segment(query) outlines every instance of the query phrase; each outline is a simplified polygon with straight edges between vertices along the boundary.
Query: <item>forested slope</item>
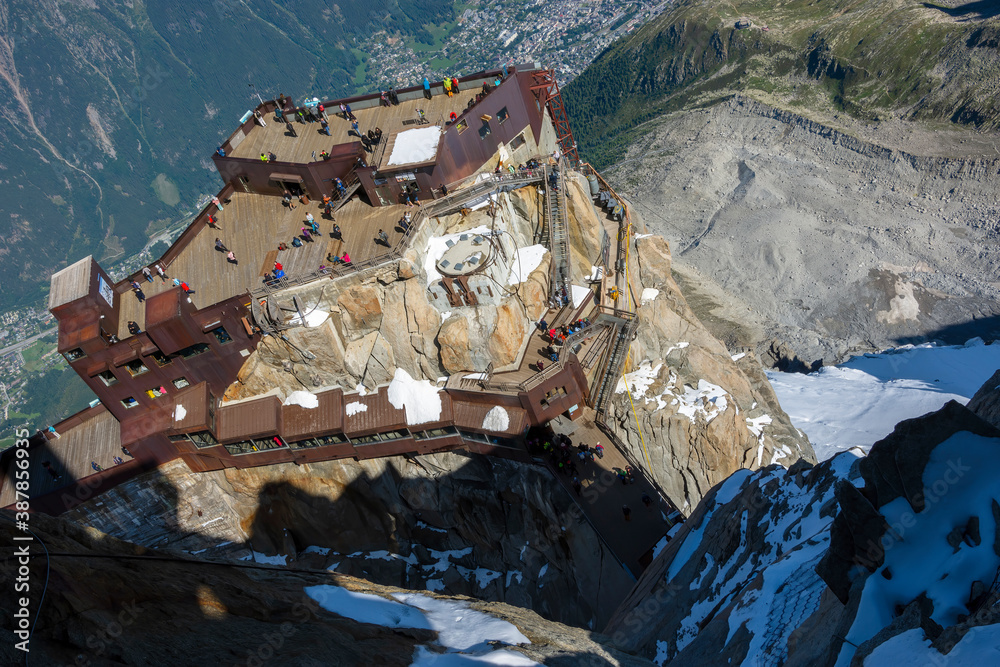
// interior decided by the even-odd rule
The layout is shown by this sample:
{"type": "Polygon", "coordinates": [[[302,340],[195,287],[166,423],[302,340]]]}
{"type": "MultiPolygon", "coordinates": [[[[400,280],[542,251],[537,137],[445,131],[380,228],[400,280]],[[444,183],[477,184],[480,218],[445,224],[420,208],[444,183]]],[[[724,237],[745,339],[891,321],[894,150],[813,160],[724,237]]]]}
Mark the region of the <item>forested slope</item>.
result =
{"type": "Polygon", "coordinates": [[[343,0],[335,4],[312,0],[276,3],[263,0],[166,1],[32,2],[13,0],[0,6],[0,92],[7,101],[0,110],[0,221],[0,310],[37,302],[48,286],[48,276],[68,261],[92,253],[108,265],[139,250],[155,232],[183,216],[198,194],[215,191],[220,185],[209,157],[216,144],[234,128],[240,116],[257,102],[249,83],[267,99],[283,92],[301,99],[304,95],[335,96],[354,92],[362,53],[352,50],[352,36],[384,28],[421,38],[426,26],[454,18],[450,0],[432,0],[403,6],[396,0],[343,0]]]}
{"type": "Polygon", "coordinates": [[[581,152],[598,166],[610,165],[635,136],[634,127],[665,112],[710,105],[739,92],[820,121],[844,113],[862,120],[897,118],[995,128],[1000,122],[996,99],[1000,70],[1000,5],[990,2],[946,5],[898,0],[783,0],[764,2],[757,0],[720,4],[699,0],[683,0],[628,38],[612,46],[563,91],[581,152]],[[750,28],[737,29],[736,22],[743,18],[751,20],[750,28]]]}

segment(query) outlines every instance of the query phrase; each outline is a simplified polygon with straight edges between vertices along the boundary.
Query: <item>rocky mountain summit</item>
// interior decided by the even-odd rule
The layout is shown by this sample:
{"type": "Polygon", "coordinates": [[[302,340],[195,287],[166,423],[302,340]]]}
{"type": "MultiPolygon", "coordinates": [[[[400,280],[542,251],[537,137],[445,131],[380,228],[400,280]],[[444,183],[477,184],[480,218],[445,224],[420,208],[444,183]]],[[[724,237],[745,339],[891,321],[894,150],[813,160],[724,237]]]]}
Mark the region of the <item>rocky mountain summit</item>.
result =
{"type": "MultiPolygon", "coordinates": [[[[498,371],[516,368],[527,336],[548,308],[549,255],[495,305],[441,309],[432,304],[429,290],[434,262],[430,249],[440,239],[475,230],[500,229],[510,233],[520,248],[530,246],[541,211],[538,189],[530,187],[499,195],[494,215],[482,210],[429,219],[406,254],[396,262],[356,276],[294,290],[296,296],[311,311],[330,314],[319,326],[292,328],[285,333],[294,348],[311,351],[318,359],[308,362],[274,337],[267,338],[248,360],[226,398],[241,399],[277,390],[287,395],[303,387],[337,386],[370,390],[391,380],[399,368],[414,378],[435,381],[442,376],[483,371],[490,363],[498,371]]],[[[815,459],[808,441],[786,418],[754,355],[732,354],[697,318],[673,278],[670,247],[662,238],[639,234],[627,263],[639,324],[628,367],[638,382],[629,402],[621,384],[612,403],[613,424],[637,461],[649,459],[651,476],[682,506],[694,507],[709,488],[739,468],[815,459]]],[[[567,180],[572,273],[580,283],[591,274],[602,250],[603,214],[593,206],[586,180],[578,172],[567,180]]]]}
{"type": "MultiPolygon", "coordinates": [[[[1000,633],[998,574],[1000,570],[1000,489],[992,472],[1000,458],[1000,431],[971,410],[953,402],[935,413],[900,423],[892,434],[875,445],[867,457],[849,451],[813,467],[802,461],[787,470],[775,466],[757,472],[741,471],[713,489],[646,572],[605,630],[618,646],[672,665],[755,664],[820,665],[947,664],[949,659],[975,659],[984,646],[995,646],[1000,633]]],[[[985,386],[977,406],[995,401],[998,388],[993,380],[985,386]]]]}

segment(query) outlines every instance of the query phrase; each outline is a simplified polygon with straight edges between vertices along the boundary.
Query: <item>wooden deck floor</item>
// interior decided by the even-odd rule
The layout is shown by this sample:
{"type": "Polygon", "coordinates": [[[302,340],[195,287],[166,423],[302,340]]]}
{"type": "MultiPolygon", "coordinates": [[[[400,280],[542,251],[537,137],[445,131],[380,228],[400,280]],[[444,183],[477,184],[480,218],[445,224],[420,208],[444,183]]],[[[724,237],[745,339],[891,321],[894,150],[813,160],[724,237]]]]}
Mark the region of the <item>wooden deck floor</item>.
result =
{"type": "MultiPolygon", "coordinates": [[[[143,282],[143,291],[147,298],[173,287],[173,277],[186,282],[193,291],[191,298],[196,307],[202,308],[261,286],[263,273],[272,271],[275,256],[289,277],[315,271],[325,263],[327,252],[348,253],[352,261],[360,261],[386,252],[387,248],[374,243],[378,230],[384,229],[391,247],[403,236],[395,224],[409,208],[402,205],[373,207],[355,197],[336,213],[335,222],[340,225],[343,242],[332,237],[333,220],[323,218],[321,201],[299,204],[292,210],[285,208],[280,197],[237,192],[217,216],[217,228],[205,226],[172,263],[163,268],[171,280],[164,281],[155,276],[153,283],[143,282]],[[307,213],[312,213],[320,228],[320,237],[297,248],[290,246],[292,238],[301,235],[307,213]],[[235,254],[238,264],[227,262],[226,254],[215,249],[216,237],[235,254]],[[288,250],[276,251],[280,242],[289,244],[288,250]]],[[[121,317],[118,335],[122,341],[129,336],[127,325],[129,320],[135,321],[144,330],[144,307],[132,293],[121,294],[121,317]]]]}
{"type": "MultiPolygon", "coordinates": [[[[326,109],[332,137],[322,133],[320,123],[293,123],[298,137],[293,137],[288,133],[284,124],[273,121],[273,114],[266,117],[267,127],[256,126],[231,153],[232,157],[257,159],[264,152],[273,152],[279,162],[306,163],[316,161],[321,151],[331,150],[332,146],[360,140],[351,131],[351,122],[339,117],[339,106],[326,109]]],[[[357,118],[362,133],[377,127],[382,129],[385,137],[390,143],[396,132],[417,127],[417,109],[424,109],[427,123],[443,126],[452,110],[459,115],[464,111],[468,102],[482,89],[478,87],[460,91],[450,98],[445,94],[434,95],[431,100],[423,98],[401,102],[398,106],[380,106],[364,109],[351,109],[357,118]]],[[[382,161],[387,161],[390,153],[388,149],[382,161]]]]}
{"type": "MultiPolygon", "coordinates": [[[[131,460],[121,452],[120,425],[111,413],[104,410],[81,424],[60,434],[59,438],[50,439],[47,444],[32,450],[30,458],[30,476],[29,495],[34,498],[67,486],[78,480],[93,474],[91,462],[95,461],[106,469],[114,466],[113,457],[117,455],[126,460],[131,460]],[[63,477],[57,481],[49,475],[41,464],[46,461],[63,477]]],[[[0,507],[7,506],[16,500],[13,481],[8,477],[0,494],[0,507]]]]}

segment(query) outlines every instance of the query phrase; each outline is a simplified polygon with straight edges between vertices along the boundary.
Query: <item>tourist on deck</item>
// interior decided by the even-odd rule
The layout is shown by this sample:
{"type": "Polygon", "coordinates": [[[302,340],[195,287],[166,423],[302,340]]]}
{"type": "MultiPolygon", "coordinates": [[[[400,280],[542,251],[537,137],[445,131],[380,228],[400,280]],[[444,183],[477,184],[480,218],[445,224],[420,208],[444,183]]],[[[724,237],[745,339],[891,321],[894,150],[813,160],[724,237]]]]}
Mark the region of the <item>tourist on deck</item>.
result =
{"type": "Polygon", "coordinates": [[[158,274],[161,278],[161,280],[165,281],[168,277],[164,270],[160,264],[155,264],[155,268],[158,274]]]}
{"type": "Polygon", "coordinates": [[[332,230],[332,235],[334,239],[342,240],[342,235],[340,226],[338,224],[334,223],[332,230]]]}
{"type": "Polygon", "coordinates": [[[287,133],[293,137],[297,137],[296,131],[294,127],[290,121],[286,121],[285,124],[287,133]]]}
{"type": "Polygon", "coordinates": [[[345,264],[351,262],[349,255],[346,251],[345,251],[343,255],[342,260],[345,264]]]}
{"type": "Polygon", "coordinates": [[[456,112],[453,111],[449,113],[449,119],[448,123],[450,124],[455,122],[456,121],[458,116],[456,112]]]}
{"type": "Polygon", "coordinates": [[[652,499],[648,494],[644,492],[641,497],[641,501],[647,509],[652,509],[652,503],[653,503],[652,499]]]}
{"type": "Polygon", "coordinates": [[[307,242],[312,242],[312,237],[310,229],[306,227],[302,227],[301,230],[302,235],[302,239],[307,242]]]}
{"type": "Polygon", "coordinates": [[[302,240],[298,237],[297,236],[292,238],[292,246],[295,247],[301,247],[303,244],[302,240]]]}
{"type": "Polygon", "coordinates": [[[595,445],[594,450],[598,458],[603,459],[604,453],[604,447],[599,443],[595,445]]]}
{"type": "Polygon", "coordinates": [[[268,153],[269,162],[273,162],[277,161],[277,158],[275,153],[271,152],[268,153]]]}
{"type": "Polygon", "coordinates": [[[393,88],[388,89],[388,95],[390,102],[394,105],[398,105],[399,101],[397,91],[393,88]]]}
{"type": "Polygon", "coordinates": [[[430,83],[426,75],[423,80],[424,95],[428,100],[431,99],[431,92],[430,83]]]}
{"type": "Polygon", "coordinates": [[[321,121],[321,131],[328,136],[332,136],[330,131],[328,122],[325,118],[321,118],[320,123],[321,121]]]}
{"type": "Polygon", "coordinates": [[[145,301],[146,297],[142,290],[137,288],[134,292],[134,293],[138,301],[141,303],[145,301]]]}
{"type": "Polygon", "coordinates": [[[626,522],[631,520],[631,510],[627,504],[624,504],[622,507],[623,514],[626,522]]]}
{"type": "Polygon", "coordinates": [[[133,456],[126,446],[122,445],[121,448],[122,452],[126,455],[130,457],[134,457],[133,456]]]}
{"type": "Polygon", "coordinates": [[[453,96],[452,86],[452,82],[450,78],[445,78],[442,83],[443,83],[444,89],[450,98],[453,96]]]}
{"type": "Polygon", "coordinates": [[[283,202],[286,207],[290,210],[296,208],[296,205],[290,192],[286,189],[283,194],[283,202]]]}
{"type": "Polygon", "coordinates": [[[215,250],[222,252],[228,252],[228,250],[221,240],[217,237],[215,240],[215,250]]]}
{"type": "Polygon", "coordinates": [[[186,282],[182,281],[180,284],[180,288],[186,293],[184,294],[191,294],[195,291],[191,289],[186,282]]]}
{"type": "Polygon", "coordinates": [[[326,120],[327,120],[327,116],[325,112],[325,108],[323,104],[318,104],[316,109],[321,119],[326,120]]]}
{"type": "Polygon", "coordinates": [[[260,156],[261,161],[266,163],[269,161],[269,157],[267,153],[263,152],[262,152],[260,156]]]}
{"type": "Polygon", "coordinates": [[[227,261],[237,266],[238,262],[238,261],[232,251],[227,252],[227,261]]]}
{"type": "Polygon", "coordinates": [[[266,127],[266,123],[262,115],[259,110],[255,110],[253,115],[258,124],[263,127],[266,127]]]}
{"type": "Polygon", "coordinates": [[[92,469],[96,472],[103,471],[103,467],[99,465],[96,461],[92,461],[91,464],[92,469]]]}
{"type": "Polygon", "coordinates": [[[223,208],[222,204],[219,199],[217,195],[212,198],[212,202],[216,207],[218,212],[222,212],[223,208]]]}
{"type": "Polygon", "coordinates": [[[377,144],[378,142],[375,131],[371,128],[367,133],[367,137],[370,143],[373,145],[377,144]]]}
{"type": "Polygon", "coordinates": [[[51,462],[47,461],[43,461],[42,466],[51,477],[56,481],[60,480],[62,476],[51,466],[51,462]]]}
{"type": "Polygon", "coordinates": [[[131,335],[137,335],[141,333],[141,330],[138,324],[134,321],[129,321],[127,325],[128,330],[131,335]]]}
{"type": "Polygon", "coordinates": [[[377,233],[378,241],[379,242],[389,248],[388,238],[387,234],[380,228],[377,233]]]}
{"type": "Polygon", "coordinates": [[[142,270],[143,275],[145,276],[148,282],[153,282],[153,279],[152,274],[148,267],[143,267],[142,270]]]}
{"type": "Polygon", "coordinates": [[[325,161],[330,159],[330,155],[328,151],[324,150],[322,150],[320,154],[320,158],[325,161]]]}
{"type": "Polygon", "coordinates": [[[224,150],[220,145],[216,150],[216,154],[220,156],[220,157],[224,157],[227,155],[226,154],[224,150]]]}
{"type": "Polygon", "coordinates": [[[346,117],[352,121],[357,121],[356,117],[353,113],[349,104],[342,105],[345,109],[346,117]]]}
{"type": "Polygon", "coordinates": [[[391,103],[386,92],[384,91],[380,91],[380,106],[384,106],[387,107],[391,106],[391,103]]]}
{"type": "Polygon", "coordinates": [[[376,144],[380,143],[383,135],[383,131],[378,127],[376,127],[374,131],[375,135],[375,142],[376,144]]]}
{"type": "Polygon", "coordinates": [[[361,137],[361,135],[359,129],[359,123],[355,120],[354,119],[351,123],[351,127],[356,136],[361,137]]]}

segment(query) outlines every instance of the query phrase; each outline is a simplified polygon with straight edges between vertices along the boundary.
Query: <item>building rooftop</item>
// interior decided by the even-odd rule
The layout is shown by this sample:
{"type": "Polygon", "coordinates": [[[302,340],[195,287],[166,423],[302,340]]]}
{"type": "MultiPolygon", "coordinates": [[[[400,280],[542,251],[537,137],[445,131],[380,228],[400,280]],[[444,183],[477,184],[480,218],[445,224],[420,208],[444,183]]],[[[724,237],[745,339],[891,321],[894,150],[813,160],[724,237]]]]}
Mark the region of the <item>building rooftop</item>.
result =
{"type": "MultiPolygon", "coordinates": [[[[48,434],[44,444],[31,450],[30,462],[29,495],[34,498],[70,485],[74,482],[94,474],[91,462],[95,461],[105,469],[111,468],[115,465],[112,457],[117,456],[130,460],[121,450],[120,426],[118,420],[102,406],[81,412],[56,426],[59,437],[48,434]],[[45,461],[62,477],[58,481],[47,473],[44,466],[45,461]]],[[[0,508],[15,502],[16,489],[10,477],[0,490],[0,508]]]]}
{"type": "MultiPolygon", "coordinates": [[[[257,126],[229,153],[230,157],[258,159],[262,152],[273,152],[279,162],[306,163],[316,161],[321,151],[330,150],[335,145],[359,141],[352,131],[351,122],[340,117],[339,104],[325,106],[332,137],[322,133],[320,123],[293,123],[298,137],[293,137],[287,132],[284,123],[275,122],[273,113],[266,116],[266,127],[257,126]]],[[[420,126],[417,109],[424,109],[426,121],[430,124],[444,126],[451,112],[461,115],[472,98],[482,89],[480,85],[460,84],[460,91],[451,97],[437,93],[429,100],[422,96],[408,100],[401,99],[399,105],[352,109],[362,133],[380,127],[389,142],[385,155],[390,156],[395,133],[420,126]]]]}
{"type": "MultiPolygon", "coordinates": [[[[194,291],[190,296],[194,305],[200,309],[260,287],[264,273],[272,271],[275,259],[281,263],[288,277],[315,272],[320,265],[329,264],[326,259],[328,252],[342,256],[346,250],[354,263],[384,253],[388,250],[374,242],[378,229],[382,229],[387,233],[390,246],[395,244],[404,233],[395,226],[407,208],[401,205],[373,207],[355,198],[336,212],[335,219],[341,230],[342,241],[332,237],[332,221],[322,216],[322,202],[312,201],[308,204],[299,204],[292,210],[285,208],[280,197],[236,192],[216,216],[218,229],[205,225],[184,246],[177,257],[163,268],[171,280],[164,281],[154,275],[154,282],[142,282],[142,289],[147,298],[173,288],[173,277],[185,282],[194,291]],[[307,213],[312,213],[321,230],[320,238],[296,248],[290,245],[293,237],[301,234],[307,213]],[[215,249],[216,237],[234,254],[238,264],[227,262],[226,253],[215,249]],[[288,250],[278,251],[281,241],[289,245],[288,250]]],[[[129,338],[128,321],[134,321],[145,331],[145,308],[132,293],[122,293],[118,338],[129,338]]]]}
{"type": "Polygon", "coordinates": [[[88,256],[51,275],[51,288],[50,288],[48,308],[52,309],[87,295],[90,287],[92,256],[88,256]]]}

